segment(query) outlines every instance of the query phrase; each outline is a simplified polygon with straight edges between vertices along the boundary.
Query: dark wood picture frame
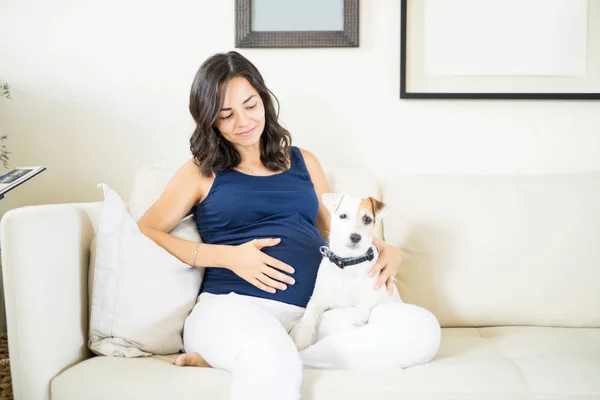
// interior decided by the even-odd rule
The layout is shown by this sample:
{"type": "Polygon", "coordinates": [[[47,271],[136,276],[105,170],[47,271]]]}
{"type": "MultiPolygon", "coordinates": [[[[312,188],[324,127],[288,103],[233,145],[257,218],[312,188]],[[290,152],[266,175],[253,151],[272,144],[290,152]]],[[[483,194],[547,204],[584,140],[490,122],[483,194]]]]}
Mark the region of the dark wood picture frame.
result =
{"type": "MultiPolygon", "coordinates": [[[[439,92],[435,91],[427,92],[409,91],[407,84],[407,57],[410,57],[410,52],[407,45],[408,35],[408,25],[410,22],[408,12],[409,2],[418,0],[401,0],[401,11],[400,20],[401,24],[400,35],[400,98],[403,99],[520,99],[533,100],[537,99],[546,100],[600,100],[600,93],[582,92],[548,93],[518,92],[507,93],[501,92],[482,93],[456,92],[439,92]]],[[[598,24],[600,24],[597,17],[594,21],[598,24]]],[[[597,16],[600,12],[596,11],[593,15],[597,16]]]]}
{"type": "Polygon", "coordinates": [[[344,0],[344,26],[343,31],[253,31],[251,26],[252,6],[252,0],[236,0],[235,47],[240,48],[291,48],[314,47],[359,47],[359,0],[344,0]]]}

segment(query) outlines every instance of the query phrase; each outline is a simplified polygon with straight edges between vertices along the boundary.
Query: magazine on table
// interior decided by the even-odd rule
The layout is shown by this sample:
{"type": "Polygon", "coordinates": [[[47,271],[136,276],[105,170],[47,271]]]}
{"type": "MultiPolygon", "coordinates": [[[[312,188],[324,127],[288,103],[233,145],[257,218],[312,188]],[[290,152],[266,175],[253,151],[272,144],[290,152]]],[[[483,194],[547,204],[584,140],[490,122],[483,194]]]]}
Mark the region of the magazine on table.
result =
{"type": "Polygon", "coordinates": [[[33,166],[29,167],[19,167],[12,170],[0,176],[0,199],[8,192],[22,184],[45,170],[46,168],[42,166],[33,166]]]}

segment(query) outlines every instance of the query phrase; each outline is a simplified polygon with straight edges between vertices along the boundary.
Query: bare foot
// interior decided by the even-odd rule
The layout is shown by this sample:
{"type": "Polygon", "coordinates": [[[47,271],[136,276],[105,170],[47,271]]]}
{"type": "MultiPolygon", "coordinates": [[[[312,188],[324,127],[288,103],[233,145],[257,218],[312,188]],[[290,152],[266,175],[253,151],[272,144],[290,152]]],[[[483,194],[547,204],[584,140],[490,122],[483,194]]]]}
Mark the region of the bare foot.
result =
{"type": "Polygon", "coordinates": [[[208,368],[212,367],[197,353],[189,354],[185,353],[179,355],[173,362],[174,365],[181,366],[187,366],[204,367],[208,368]]]}

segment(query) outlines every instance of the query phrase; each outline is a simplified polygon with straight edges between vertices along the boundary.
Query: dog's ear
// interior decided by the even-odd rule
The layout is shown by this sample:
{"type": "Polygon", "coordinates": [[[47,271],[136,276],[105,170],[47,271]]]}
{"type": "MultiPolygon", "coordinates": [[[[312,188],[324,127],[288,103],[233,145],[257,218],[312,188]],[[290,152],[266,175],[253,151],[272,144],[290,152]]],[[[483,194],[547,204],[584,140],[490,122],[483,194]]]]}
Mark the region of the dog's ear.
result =
{"type": "Polygon", "coordinates": [[[347,193],[343,192],[345,193],[324,193],[322,196],[323,203],[328,210],[329,210],[331,214],[335,213],[335,212],[341,203],[341,202],[343,198],[347,193]]]}
{"type": "Polygon", "coordinates": [[[387,215],[389,211],[389,207],[384,203],[372,197],[367,198],[369,199],[372,205],[375,218],[375,222],[378,223],[387,215]]]}

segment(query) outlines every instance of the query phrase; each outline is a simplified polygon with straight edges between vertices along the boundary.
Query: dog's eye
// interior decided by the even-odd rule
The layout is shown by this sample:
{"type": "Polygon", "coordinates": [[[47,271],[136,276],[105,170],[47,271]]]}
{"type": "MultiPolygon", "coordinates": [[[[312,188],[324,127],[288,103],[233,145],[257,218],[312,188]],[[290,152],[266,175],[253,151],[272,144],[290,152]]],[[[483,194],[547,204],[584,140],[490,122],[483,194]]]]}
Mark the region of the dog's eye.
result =
{"type": "Polygon", "coordinates": [[[368,225],[372,223],[372,218],[366,215],[363,218],[363,222],[368,225]]]}
{"type": "Polygon", "coordinates": [[[347,214],[342,214],[338,217],[341,219],[346,219],[347,218],[347,214]]]}

